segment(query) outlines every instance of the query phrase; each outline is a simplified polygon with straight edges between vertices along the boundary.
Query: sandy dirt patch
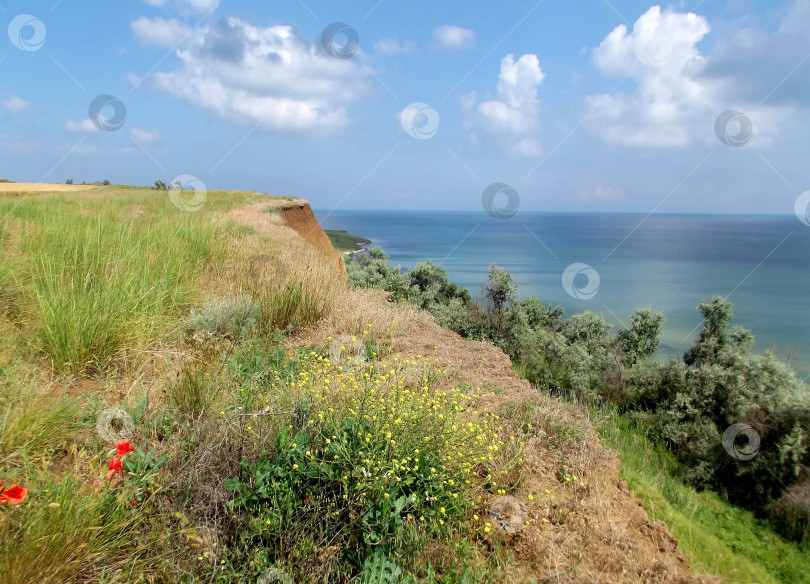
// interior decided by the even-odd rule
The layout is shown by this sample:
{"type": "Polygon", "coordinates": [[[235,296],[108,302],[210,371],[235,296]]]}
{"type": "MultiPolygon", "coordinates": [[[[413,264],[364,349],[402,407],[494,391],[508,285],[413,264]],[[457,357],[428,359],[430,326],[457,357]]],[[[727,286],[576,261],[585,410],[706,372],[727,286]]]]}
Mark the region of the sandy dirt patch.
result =
{"type": "Polygon", "coordinates": [[[46,183],[0,183],[0,194],[17,194],[33,192],[55,192],[78,191],[97,189],[101,187],[94,185],[73,185],[46,183]]]}

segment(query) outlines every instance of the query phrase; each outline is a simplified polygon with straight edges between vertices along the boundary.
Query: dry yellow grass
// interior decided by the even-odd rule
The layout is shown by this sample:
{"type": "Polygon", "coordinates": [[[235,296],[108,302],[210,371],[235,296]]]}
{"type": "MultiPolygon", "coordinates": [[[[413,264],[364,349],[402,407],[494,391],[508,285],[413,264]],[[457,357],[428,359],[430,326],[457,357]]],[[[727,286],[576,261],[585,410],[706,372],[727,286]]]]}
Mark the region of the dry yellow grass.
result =
{"type": "Polygon", "coordinates": [[[75,185],[44,183],[0,183],[0,194],[9,194],[7,193],[17,194],[39,192],[63,192],[99,189],[101,187],[94,185],[75,185]]]}

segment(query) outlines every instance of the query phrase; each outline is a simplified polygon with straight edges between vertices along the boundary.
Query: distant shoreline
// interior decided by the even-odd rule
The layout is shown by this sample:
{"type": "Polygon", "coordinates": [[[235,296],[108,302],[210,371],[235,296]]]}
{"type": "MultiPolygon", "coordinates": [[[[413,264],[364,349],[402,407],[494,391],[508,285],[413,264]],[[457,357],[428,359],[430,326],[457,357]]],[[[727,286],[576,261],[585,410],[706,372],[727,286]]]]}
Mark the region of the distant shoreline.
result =
{"type": "Polygon", "coordinates": [[[364,250],[366,245],[370,244],[373,242],[366,238],[352,234],[345,230],[325,230],[326,233],[333,245],[339,252],[344,253],[344,252],[353,254],[364,250]]]}

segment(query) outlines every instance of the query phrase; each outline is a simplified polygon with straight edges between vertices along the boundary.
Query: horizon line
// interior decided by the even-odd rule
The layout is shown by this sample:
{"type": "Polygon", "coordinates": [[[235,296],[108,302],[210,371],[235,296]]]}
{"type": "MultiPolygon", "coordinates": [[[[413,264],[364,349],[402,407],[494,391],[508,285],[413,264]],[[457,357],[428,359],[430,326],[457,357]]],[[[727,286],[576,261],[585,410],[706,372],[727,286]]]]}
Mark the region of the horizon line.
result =
{"type": "MultiPolygon", "coordinates": [[[[314,207],[309,201],[314,212],[326,212],[331,213],[343,211],[378,211],[401,212],[463,212],[467,213],[480,212],[480,210],[451,208],[435,209],[391,208],[346,208],[332,209],[321,207],[314,207]]],[[[796,217],[794,213],[752,212],[711,212],[689,211],[668,211],[655,213],[655,215],[695,215],[718,216],[760,216],[783,217],[796,217]]],[[[557,210],[552,211],[546,210],[525,210],[521,213],[546,214],[600,214],[647,215],[650,211],[602,211],[580,210],[561,211],[557,210]]]]}

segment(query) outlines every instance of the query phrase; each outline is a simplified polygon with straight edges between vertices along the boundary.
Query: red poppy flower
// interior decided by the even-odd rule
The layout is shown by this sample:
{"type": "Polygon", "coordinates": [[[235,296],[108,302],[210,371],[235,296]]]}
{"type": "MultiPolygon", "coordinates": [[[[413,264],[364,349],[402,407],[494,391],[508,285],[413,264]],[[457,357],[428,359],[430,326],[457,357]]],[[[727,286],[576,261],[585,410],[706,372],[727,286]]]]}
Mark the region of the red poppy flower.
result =
{"type": "Polygon", "coordinates": [[[118,472],[119,472],[122,466],[122,463],[120,459],[116,457],[113,457],[109,465],[109,471],[106,476],[106,479],[109,479],[118,472]]]}
{"type": "Polygon", "coordinates": [[[126,454],[130,452],[134,452],[136,450],[132,446],[129,441],[121,441],[116,443],[116,447],[117,451],[116,453],[117,457],[122,457],[126,454]]]}
{"type": "MultiPolygon", "coordinates": [[[[16,484],[12,484],[7,487],[0,486],[0,503],[7,503],[12,505],[16,505],[22,502],[27,497],[28,493],[27,489],[16,484]]],[[[2,481],[0,481],[0,485],[2,485],[2,481]]]]}

